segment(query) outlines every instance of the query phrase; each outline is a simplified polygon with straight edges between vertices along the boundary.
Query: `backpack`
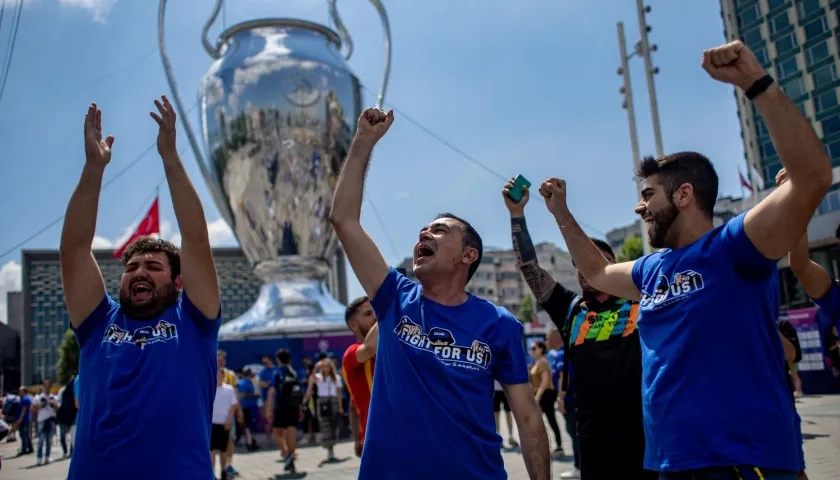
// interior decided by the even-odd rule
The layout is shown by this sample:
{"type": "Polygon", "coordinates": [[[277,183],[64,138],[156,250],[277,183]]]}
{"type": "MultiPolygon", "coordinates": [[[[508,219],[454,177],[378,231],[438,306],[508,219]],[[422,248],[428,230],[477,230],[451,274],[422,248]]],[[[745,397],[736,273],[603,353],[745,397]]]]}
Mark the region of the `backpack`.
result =
{"type": "Polygon", "coordinates": [[[76,417],[77,411],[75,404],[74,382],[70,380],[64,388],[60,401],[60,406],[57,413],[57,419],[60,424],[67,425],[73,425],[76,417]]]}
{"type": "Polygon", "coordinates": [[[286,375],[289,374],[296,379],[292,382],[291,391],[289,395],[288,402],[286,406],[291,407],[298,407],[302,404],[303,396],[302,390],[297,380],[297,375],[295,371],[289,367],[285,366],[275,373],[274,384],[276,395],[276,405],[280,405],[280,398],[285,387],[286,375]]]}

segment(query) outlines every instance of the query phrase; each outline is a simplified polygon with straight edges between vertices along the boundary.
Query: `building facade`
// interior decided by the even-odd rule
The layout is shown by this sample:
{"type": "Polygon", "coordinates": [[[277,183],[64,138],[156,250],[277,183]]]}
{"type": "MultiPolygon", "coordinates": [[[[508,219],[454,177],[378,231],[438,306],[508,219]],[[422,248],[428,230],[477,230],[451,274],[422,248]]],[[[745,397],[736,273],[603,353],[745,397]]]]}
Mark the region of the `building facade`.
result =
{"type": "MultiPolygon", "coordinates": [[[[467,286],[468,292],[509,310],[513,315],[518,315],[522,303],[526,296],[533,297],[518,267],[514,250],[485,249],[481,263],[467,286]]],[[[551,274],[557,282],[570,289],[579,293],[580,289],[575,268],[568,253],[551,243],[546,242],[535,245],[539,265],[551,274]]],[[[416,281],[412,269],[413,258],[406,258],[399,266],[411,280],[416,281]]],[[[534,308],[540,323],[547,325],[551,322],[543,310],[534,302],[534,308]]]]}
{"type": "MultiPolygon", "coordinates": [[[[59,255],[57,250],[23,250],[22,255],[22,314],[21,349],[21,380],[26,384],[39,383],[45,378],[54,379],[58,355],[58,347],[65,332],[69,327],[69,318],[65,307],[60,272],[59,255]]],[[[253,273],[250,263],[239,248],[214,248],[213,252],[220,281],[223,322],[235,319],[251,307],[257,298],[261,283],[253,273]]],[[[111,250],[96,250],[94,254],[105,280],[107,292],[115,299],[119,297],[119,284],[123,269],[121,262],[113,258],[111,250]]],[[[339,248],[330,276],[327,280],[327,286],[340,302],[347,304],[347,287],[343,252],[339,248]]],[[[10,322],[13,317],[10,303],[10,322]]]]}

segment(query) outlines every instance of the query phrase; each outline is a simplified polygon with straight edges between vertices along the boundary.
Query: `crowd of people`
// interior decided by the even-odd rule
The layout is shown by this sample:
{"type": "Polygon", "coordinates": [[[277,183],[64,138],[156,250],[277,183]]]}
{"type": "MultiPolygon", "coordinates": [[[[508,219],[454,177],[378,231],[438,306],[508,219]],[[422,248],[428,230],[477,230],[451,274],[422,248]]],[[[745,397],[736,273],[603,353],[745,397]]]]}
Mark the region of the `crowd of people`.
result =
{"type": "MultiPolygon", "coordinates": [[[[203,208],[175,148],[176,111],[165,97],[155,100],[158,146],[182,240],[181,249],[161,239],[142,237],[126,248],[118,299],[109,296],[91,250],[103,176],[115,138],[102,136],[102,112],[92,103],[85,118],[85,166],[67,208],[60,249],[65,304],[80,347],[79,381],[72,397],[79,400],[69,480],[123,479],[200,480],[235,477],[233,446],[238,439],[253,451],[263,427],[280,449],[285,471],[295,473],[299,425],[305,438],[318,430],[329,461],[345,411],[360,460],[359,479],[507,479],[498,430],[502,412],[508,424],[508,446],[519,446],[530,479],[551,478],[550,430],[554,439],[554,455],[565,455],[556,410],[561,413],[572,442],[574,468],[563,477],[602,480],[622,478],[792,480],[806,477],[801,432],[786,368],[800,354],[789,328],[779,323],[778,260],[788,255],[790,267],[832,324],[840,320],[840,288],[808,255],[806,225],[831,184],[831,166],[813,128],[742,43],[734,42],[703,52],[703,67],[710,77],[743,90],[767,125],[784,169],[777,178],[778,188],[756,207],[716,228],[712,221],[719,181],[711,161],[697,152],[684,152],[641,160],[637,173],[642,190],[635,211],[643,219],[654,254],[619,264],[607,243],[586,236],[566,202],[566,181],[556,177],[540,183],[538,191],[564,239],[578,273],[580,294],[557,282],[539,264],[523,217],[530,191],[515,180],[502,188],[518,264],[529,288],[554,323],[555,331],[529,347],[530,362],[523,346],[524,327],[510,312],[465,291],[484,254],[482,239],[470,222],[445,212],[421,229],[413,254],[414,282],[388,264],[359,221],[365,178],[372,151],[394,122],[394,112],[365,109],[335,189],[330,220],[365,295],[348,306],[346,320],[357,341],[340,359],[321,358],[303,373],[296,370],[286,349],[263,359],[263,370],[231,372],[218,348],[221,298],[203,208]]],[[[39,459],[47,461],[55,423],[47,415],[68,402],[46,394],[29,399],[23,394],[15,421],[26,453],[22,423],[38,421],[39,459]]]]}

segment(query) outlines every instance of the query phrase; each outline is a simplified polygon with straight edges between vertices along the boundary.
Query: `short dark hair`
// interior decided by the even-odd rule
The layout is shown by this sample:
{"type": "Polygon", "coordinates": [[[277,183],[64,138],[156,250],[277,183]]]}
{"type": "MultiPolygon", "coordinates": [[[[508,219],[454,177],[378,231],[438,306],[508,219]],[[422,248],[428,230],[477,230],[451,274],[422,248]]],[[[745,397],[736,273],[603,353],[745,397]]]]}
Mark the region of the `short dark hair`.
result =
{"type": "Polygon", "coordinates": [[[597,238],[589,238],[603,253],[608,254],[611,258],[615,259],[615,255],[613,250],[609,244],[605,241],[597,238]]]}
{"type": "Polygon", "coordinates": [[[281,348],[277,350],[275,356],[276,354],[277,361],[284,364],[289,364],[291,360],[291,356],[289,350],[281,348]]]}
{"type": "Polygon", "coordinates": [[[696,152],[680,152],[666,155],[657,159],[650,156],[644,157],[635,173],[637,178],[644,179],[656,174],[661,176],[665,191],[669,198],[682,185],[686,183],[692,185],[697,202],[701,211],[711,219],[718,194],[719,181],[718,176],[710,160],[705,156],[696,152]]]}
{"type": "Polygon", "coordinates": [[[540,349],[542,354],[544,354],[548,351],[547,346],[545,342],[541,340],[536,340],[531,346],[535,346],[540,349]]]}
{"type": "Polygon", "coordinates": [[[438,215],[435,219],[451,219],[461,223],[463,230],[463,246],[474,248],[478,251],[478,258],[469,266],[467,282],[469,282],[480,265],[483,255],[483,243],[481,237],[472,225],[465,220],[451,213],[446,212],[438,215]]]}
{"type": "Polygon", "coordinates": [[[121,259],[124,267],[132,257],[139,253],[152,253],[161,252],[165,254],[169,262],[172,278],[175,279],[180,273],[180,250],[173,243],[161,239],[148,236],[141,236],[129,245],[123,253],[121,259]]]}
{"type": "Polygon", "coordinates": [[[346,307],[345,314],[345,322],[348,323],[361,307],[365,303],[369,301],[369,297],[365,296],[362,296],[355,299],[346,307]]]}

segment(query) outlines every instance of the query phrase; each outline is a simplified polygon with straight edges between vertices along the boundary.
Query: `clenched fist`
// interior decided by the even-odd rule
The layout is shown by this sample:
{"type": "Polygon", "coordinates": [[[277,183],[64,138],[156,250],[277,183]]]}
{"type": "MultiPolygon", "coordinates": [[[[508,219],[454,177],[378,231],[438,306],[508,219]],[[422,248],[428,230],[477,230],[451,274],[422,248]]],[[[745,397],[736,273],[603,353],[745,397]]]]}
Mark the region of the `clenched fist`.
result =
{"type": "Polygon", "coordinates": [[[566,181],[558,178],[551,178],[543,181],[539,189],[539,194],[543,197],[549,211],[556,217],[560,216],[567,217],[569,213],[566,201],[566,181]]]}
{"type": "Polygon", "coordinates": [[[389,110],[386,114],[382,109],[376,108],[368,108],[359,116],[356,138],[368,141],[374,143],[378,142],[389,129],[394,120],[394,115],[393,110],[389,110]]]}
{"type": "Polygon", "coordinates": [[[758,80],[764,76],[766,72],[753,53],[740,41],[733,41],[722,46],[704,51],[702,63],[703,68],[712,78],[721,82],[731,84],[744,90],[748,89],[758,80]]]}

